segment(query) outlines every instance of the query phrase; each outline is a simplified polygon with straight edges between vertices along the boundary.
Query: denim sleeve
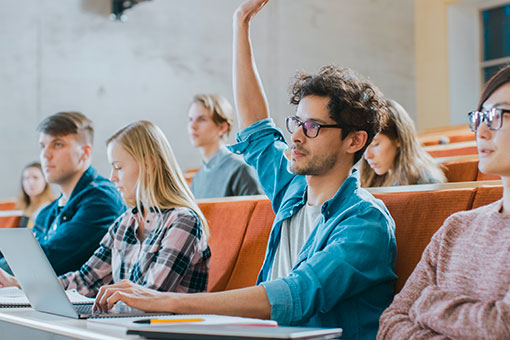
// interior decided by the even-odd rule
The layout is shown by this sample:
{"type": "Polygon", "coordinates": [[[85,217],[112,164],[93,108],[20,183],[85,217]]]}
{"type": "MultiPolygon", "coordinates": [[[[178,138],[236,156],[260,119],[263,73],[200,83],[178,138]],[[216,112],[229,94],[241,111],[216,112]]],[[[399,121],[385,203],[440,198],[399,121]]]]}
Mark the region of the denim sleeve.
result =
{"type": "Polygon", "coordinates": [[[106,233],[109,227],[122,212],[124,208],[123,204],[110,191],[95,188],[83,194],[76,206],[73,214],[60,219],[58,229],[53,233],[42,233],[36,234],[38,241],[53,267],[57,275],[61,275],[71,271],[77,270],[88,260],[95,250],[99,247],[99,243],[106,233]]]}
{"type": "Polygon", "coordinates": [[[275,127],[272,119],[268,118],[257,122],[245,129],[238,132],[236,139],[237,143],[228,147],[233,153],[243,155],[246,162],[255,169],[260,183],[265,193],[272,202],[274,210],[278,208],[281,202],[282,197],[290,183],[295,179],[296,175],[292,174],[288,169],[288,161],[285,155],[288,146],[281,131],[275,127]]]}
{"type": "Polygon", "coordinates": [[[340,301],[357,295],[383,282],[394,279],[393,264],[396,248],[392,232],[393,224],[381,212],[374,208],[368,208],[340,222],[334,230],[325,247],[297,265],[288,277],[262,283],[266,291],[271,307],[271,319],[276,320],[281,325],[293,325],[305,323],[314,315],[320,312],[324,313],[333,309],[340,301]]]}

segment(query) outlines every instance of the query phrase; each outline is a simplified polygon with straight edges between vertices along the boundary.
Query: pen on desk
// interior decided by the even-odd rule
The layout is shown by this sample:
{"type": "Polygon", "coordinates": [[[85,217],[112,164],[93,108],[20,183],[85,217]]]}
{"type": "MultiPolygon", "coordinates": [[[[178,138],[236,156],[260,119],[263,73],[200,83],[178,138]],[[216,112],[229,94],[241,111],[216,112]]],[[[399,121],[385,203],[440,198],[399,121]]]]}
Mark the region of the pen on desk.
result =
{"type": "Polygon", "coordinates": [[[145,324],[164,323],[178,323],[197,322],[204,321],[204,319],[202,318],[182,318],[178,319],[145,319],[133,321],[134,323],[141,324],[145,324]]]}

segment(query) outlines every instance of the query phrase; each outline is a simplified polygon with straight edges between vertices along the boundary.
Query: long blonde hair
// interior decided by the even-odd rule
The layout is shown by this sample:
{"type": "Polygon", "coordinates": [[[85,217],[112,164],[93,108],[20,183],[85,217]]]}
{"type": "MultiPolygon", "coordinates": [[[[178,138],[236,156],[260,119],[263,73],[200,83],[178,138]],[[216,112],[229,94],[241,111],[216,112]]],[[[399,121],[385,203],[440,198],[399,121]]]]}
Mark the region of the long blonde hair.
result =
{"type": "Polygon", "coordinates": [[[380,133],[386,136],[390,139],[398,142],[399,146],[398,151],[393,164],[393,169],[382,175],[377,175],[367,162],[365,158],[362,158],[361,171],[361,185],[365,187],[392,186],[395,183],[402,185],[433,183],[438,183],[447,182],[443,172],[433,159],[421,146],[417,138],[414,123],[403,107],[395,101],[391,100],[387,100],[387,105],[389,114],[387,123],[383,128],[380,133]]]}
{"type": "Polygon", "coordinates": [[[25,170],[31,168],[35,168],[39,170],[43,174],[42,168],[40,162],[32,162],[25,166],[22,171],[21,182],[21,189],[18,197],[17,204],[17,208],[23,210],[26,216],[30,216],[43,204],[47,202],[53,201],[55,198],[51,189],[50,185],[45,180],[45,186],[43,191],[32,201],[29,196],[25,191],[23,185],[23,174],[25,170]]]}
{"type": "Polygon", "coordinates": [[[138,164],[139,170],[139,176],[136,189],[136,202],[125,202],[129,205],[136,206],[141,211],[141,205],[146,208],[152,207],[160,212],[163,209],[169,209],[177,207],[186,207],[190,209],[198,216],[207,235],[209,233],[207,221],[198,206],[186,182],[169,143],[161,129],[151,122],[142,120],[130,124],[121,129],[108,139],[106,143],[108,145],[114,141],[120,143],[125,150],[133,157],[138,164]]]}

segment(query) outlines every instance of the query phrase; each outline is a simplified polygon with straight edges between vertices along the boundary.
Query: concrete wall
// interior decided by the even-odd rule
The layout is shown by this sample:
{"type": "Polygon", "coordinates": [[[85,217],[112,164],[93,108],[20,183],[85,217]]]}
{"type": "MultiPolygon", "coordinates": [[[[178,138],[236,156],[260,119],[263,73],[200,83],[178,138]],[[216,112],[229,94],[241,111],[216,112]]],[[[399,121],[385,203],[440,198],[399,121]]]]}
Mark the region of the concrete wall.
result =
{"type": "MultiPolygon", "coordinates": [[[[106,176],[109,172],[104,144],[105,139],[125,124],[140,119],[153,120],[165,131],[183,169],[200,166],[199,153],[189,145],[186,129],[187,108],[192,95],[198,92],[213,92],[223,94],[232,101],[231,74],[231,16],[240,0],[155,0],[142,3],[127,11],[128,21],[123,23],[109,21],[109,0],[0,0],[0,113],[2,118],[0,128],[0,156],[2,160],[0,170],[0,198],[12,197],[17,193],[21,168],[27,163],[38,158],[37,136],[34,131],[39,121],[46,116],[61,110],[80,110],[96,122],[94,165],[106,176]]],[[[292,75],[298,70],[314,72],[322,65],[332,63],[349,66],[370,77],[389,96],[401,102],[414,117],[415,107],[414,40],[414,19],[413,0],[273,0],[255,21],[253,38],[258,65],[268,94],[272,114],[278,124],[283,127],[284,117],[295,110],[288,104],[287,89],[292,75]]]]}

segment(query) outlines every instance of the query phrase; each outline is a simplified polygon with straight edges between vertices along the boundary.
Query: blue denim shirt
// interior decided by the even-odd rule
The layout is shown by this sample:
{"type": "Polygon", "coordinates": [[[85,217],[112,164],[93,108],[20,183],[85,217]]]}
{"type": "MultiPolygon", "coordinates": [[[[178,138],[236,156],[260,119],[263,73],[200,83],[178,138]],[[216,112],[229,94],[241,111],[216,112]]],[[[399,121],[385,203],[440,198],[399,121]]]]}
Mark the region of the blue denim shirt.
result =
{"type": "Polygon", "coordinates": [[[55,271],[59,275],[78,270],[91,256],[98,247],[101,240],[106,233],[109,227],[126,209],[119,192],[111,182],[98,174],[94,168],[89,167],[84,173],[74,188],[68,201],[59,213],[58,199],[54,201],[41,210],[37,217],[33,231],[43,250],[55,271]]]}
{"type": "Polygon", "coordinates": [[[375,339],[380,315],[391,302],[395,278],[394,265],[396,255],[395,226],[392,218],[382,202],[360,187],[359,176],[357,169],[346,179],[333,198],[323,203],[320,221],[299,253],[298,260],[288,277],[269,281],[275,254],[279,244],[282,222],[296,213],[306,202],[307,183],[305,176],[292,174],[288,169],[288,161],[284,153],[287,148],[282,132],[276,129],[271,119],[264,119],[237,133],[237,144],[230,146],[232,152],[244,155],[246,162],[255,168],[264,191],[271,201],[276,215],[267,247],[265,260],[258,278],[258,283],[264,285],[271,307],[271,318],[282,325],[293,325],[327,327],[341,327],[345,330],[342,339],[375,339]]]}

